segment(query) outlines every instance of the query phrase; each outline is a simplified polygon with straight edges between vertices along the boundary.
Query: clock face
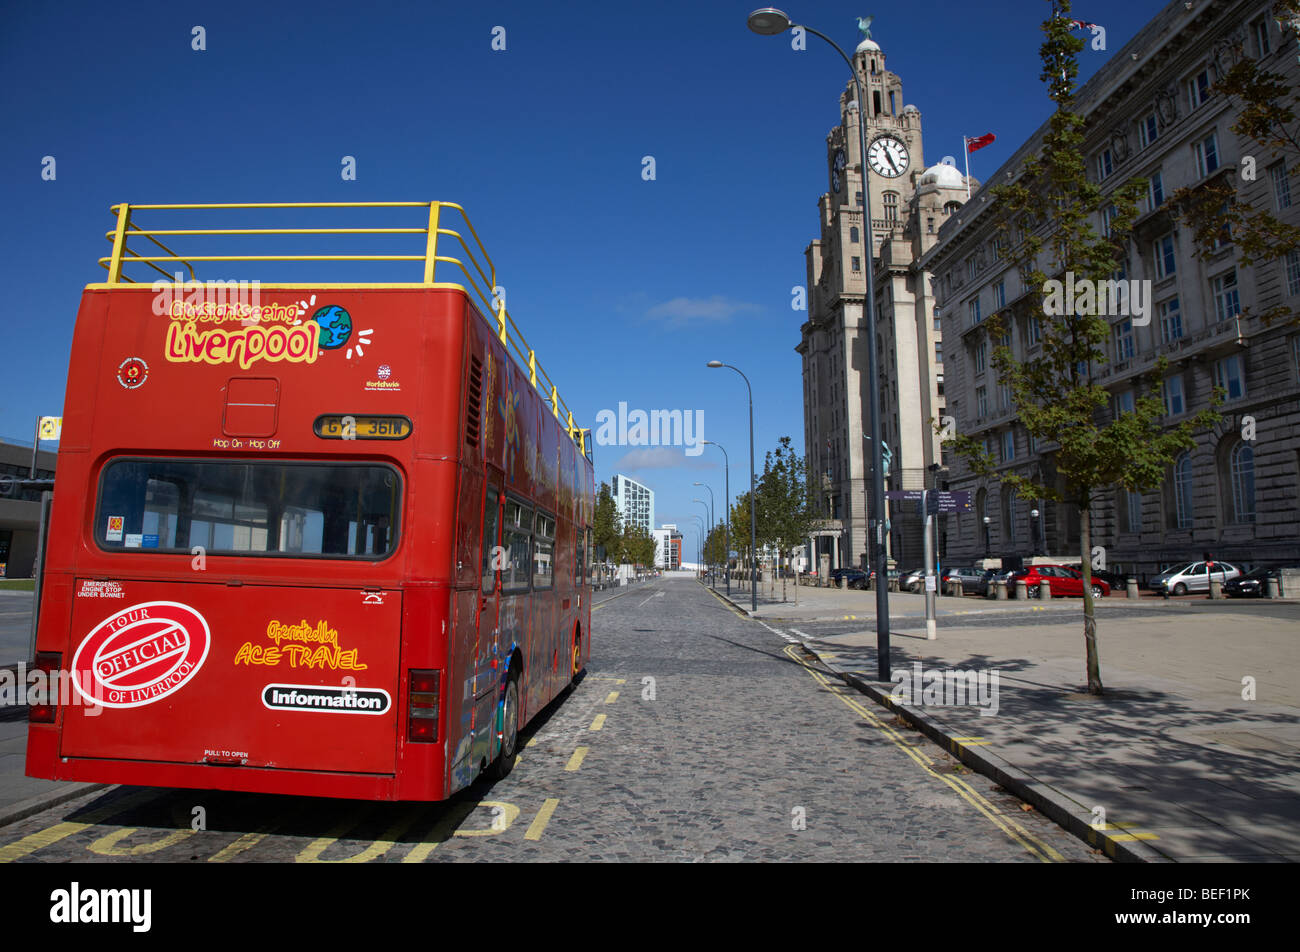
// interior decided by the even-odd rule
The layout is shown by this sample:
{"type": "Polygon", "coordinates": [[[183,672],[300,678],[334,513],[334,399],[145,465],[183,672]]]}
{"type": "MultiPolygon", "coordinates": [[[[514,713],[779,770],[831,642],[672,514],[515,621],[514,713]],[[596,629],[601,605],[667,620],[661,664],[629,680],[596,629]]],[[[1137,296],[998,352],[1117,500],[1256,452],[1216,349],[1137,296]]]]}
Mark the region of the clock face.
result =
{"type": "Polygon", "coordinates": [[[868,149],[868,159],[871,169],[880,175],[889,178],[900,176],[907,170],[910,159],[905,143],[892,136],[881,136],[872,142],[868,149]]]}
{"type": "Polygon", "coordinates": [[[831,180],[834,191],[838,193],[841,189],[842,185],[842,173],[847,164],[846,155],[843,149],[839,149],[833,158],[831,180]]]}

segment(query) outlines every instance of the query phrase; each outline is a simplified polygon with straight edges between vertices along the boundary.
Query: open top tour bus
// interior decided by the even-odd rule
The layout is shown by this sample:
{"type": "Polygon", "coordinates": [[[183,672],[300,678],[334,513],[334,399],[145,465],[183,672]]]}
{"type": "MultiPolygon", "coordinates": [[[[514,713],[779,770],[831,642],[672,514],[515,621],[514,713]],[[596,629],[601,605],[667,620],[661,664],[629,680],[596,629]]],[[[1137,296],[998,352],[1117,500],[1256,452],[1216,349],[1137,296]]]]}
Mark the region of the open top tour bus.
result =
{"type": "Polygon", "coordinates": [[[586,567],[594,486],[587,439],[504,307],[494,266],[459,205],[428,202],[116,206],[108,280],[84,290],[73,338],[35,661],[57,685],[29,712],[28,775],[54,779],[390,800],[446,798],[484,772],[503,777],[513,763],[519,729],[569,685],[589,657],[591,604],[586,567]],[[308,273],[335,275],[343,262],[421,262],[419,283],[200,283],[194,271],[212,262],[274,262],[308,273]],[[309,221],[374,208],[420,217],[417,227],[198,228],[255,210],[295,210],[309,221]],[[418,255],[244,254],[248,240],[322,242],[339,237],[423,235],[418,255]],[[184,226],[145,230],[136,220],[169,217],[184,226]],[[151,285],[124,274],[148,268],[165,276],[151,285]],[[175,254],[169,246],[206,244],[197,256],[175,254]],[[464,284],[435,282],[451,266],[464,284]]]}

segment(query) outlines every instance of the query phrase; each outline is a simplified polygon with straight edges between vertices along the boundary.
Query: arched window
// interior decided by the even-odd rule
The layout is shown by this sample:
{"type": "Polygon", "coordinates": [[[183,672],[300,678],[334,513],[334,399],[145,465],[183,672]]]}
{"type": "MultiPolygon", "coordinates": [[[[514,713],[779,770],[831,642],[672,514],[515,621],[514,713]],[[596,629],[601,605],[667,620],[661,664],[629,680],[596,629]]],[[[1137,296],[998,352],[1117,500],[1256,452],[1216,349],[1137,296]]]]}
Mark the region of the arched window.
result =
{"type": "Polygon", "coordinates": [[[859,227],[853,226],[850,229],[850,242],[857,244],[860,240],[859,227]]]}
{"type": "Polygon", "coordinates": [[[956,213],[960,209],[961,205],[959,202],[952,201],[945,203],[943,210],[946,215],[951,215],[956,213]]]}
{"type": "Polygon", "coordinates": [[[1002,521],[1003,543],[1009,545],[1014,544],[1017,534],[1017,526],[1016,509],[1017,497],[1015,492],[1009,488],[1005,488],[1002,495],[1002,521]]]}
{"type": "Polygon", "coordinates": [[[1174,461],[1172,477],[1173,503],[1173,524],[1170,528],[1183,529],[1191,529],[1193,522],[1192,468],[1190,452],[1184,452],[1174,461]]]}
{"type": "Polygon", "coordinates": [[[891,191],[885,191],[882,196],[885,221],[893,222],[898,220],[898,193],[891,191]]]}
{"type": "Polygon", "coordinates": [[[1243,441],[1234,447],[1230,455],[1230,475],[1232,491],[1234,521],[1240,523],[1255,522],[1255,480],[1253,450],[1249,444],[1243,441]]]}

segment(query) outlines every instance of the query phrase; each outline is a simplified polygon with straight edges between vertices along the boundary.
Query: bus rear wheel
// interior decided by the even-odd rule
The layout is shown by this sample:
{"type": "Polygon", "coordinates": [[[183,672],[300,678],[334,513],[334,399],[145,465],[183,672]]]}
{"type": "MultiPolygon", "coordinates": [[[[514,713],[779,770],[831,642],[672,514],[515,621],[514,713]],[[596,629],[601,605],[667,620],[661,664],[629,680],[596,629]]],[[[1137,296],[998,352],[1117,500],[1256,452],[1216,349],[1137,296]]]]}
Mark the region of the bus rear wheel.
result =
{"type": "Polygon", "coordinates": [[[517,755],[519,695],[517,674],[511,674],[502,701],[501,713],[502,721],[501,725],[502,741],[501,749],[497,758],[487,769],[486,773],[489,779],[495,781],[503,779],[512,771],[517,755]]]}
{"type": "Polygon", "coordinates": [[[575,635],[572,649],[571,666],[571,683],[576,681],[581,671],[581,635],[579,630],[575,635]]]}

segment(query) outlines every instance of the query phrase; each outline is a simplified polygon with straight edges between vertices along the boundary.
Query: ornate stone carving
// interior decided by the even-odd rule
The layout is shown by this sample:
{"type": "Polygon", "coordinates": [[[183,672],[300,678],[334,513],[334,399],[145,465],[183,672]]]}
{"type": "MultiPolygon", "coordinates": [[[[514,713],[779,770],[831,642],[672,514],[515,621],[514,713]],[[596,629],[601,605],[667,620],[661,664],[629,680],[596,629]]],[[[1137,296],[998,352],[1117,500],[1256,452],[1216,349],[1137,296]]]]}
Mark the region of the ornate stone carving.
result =
{"type": "Polygon", "coordinates": [[[1129,146],[1126,132],[1123,127],[1116,127],[1111,133],[1110,137],[1112,154],[1117,164],[1126,161],[1129,156],[1129,146]]]}
{"type": "Polygon", "coordinates": [[[1162,90],[1157,93],[1152,105],[1157,118],[1158,128],[1162,131],[1175,123],[1178,118],[1178,91],[1176,82],[1171,82],[1162,90]]]}

